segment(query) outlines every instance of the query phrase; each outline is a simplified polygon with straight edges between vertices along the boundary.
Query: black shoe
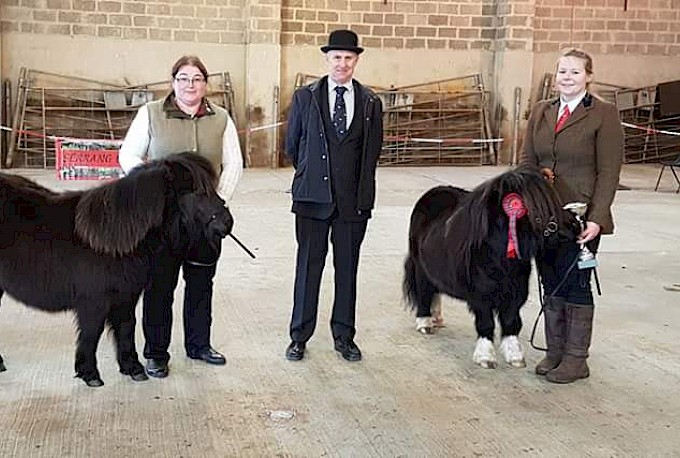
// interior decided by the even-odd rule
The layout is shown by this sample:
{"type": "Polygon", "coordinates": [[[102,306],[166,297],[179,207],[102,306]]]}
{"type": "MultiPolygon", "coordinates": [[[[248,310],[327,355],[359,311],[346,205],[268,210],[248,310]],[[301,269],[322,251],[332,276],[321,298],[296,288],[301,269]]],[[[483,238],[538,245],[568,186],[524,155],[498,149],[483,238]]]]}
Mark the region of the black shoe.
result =
{"type": "Polygon", "coordinates": [[[218,365],[225,365],[226,361],[225,357],[220,353],[211,347],[207,347],[195,354],[187,354],[189,358],[204,361],[209,364],[218,365]]]}
{"type": "Polygon", "coordinates": [[[285,354],[287,360],[294,361],[298,361],[303,359],[306,346],[305,342],[297,342],[293,341],[287,348],[285,354]]]}
{"type": "Polygon", "coordinates": [[[146,365],[145,369],[147,374],[152,377],[159,378],[163,378],[167,377],[169,372],[168,363],[164,361],[153,359],[148,359],[146,365]]]}
{"type": "Polygon", "coordinates": [[[353,340],[337,339],[335,341],[335,350],[339,352],[347,361],[353,361],[351,362],[359,361],[363,358],[360,350],[353,340]]]}

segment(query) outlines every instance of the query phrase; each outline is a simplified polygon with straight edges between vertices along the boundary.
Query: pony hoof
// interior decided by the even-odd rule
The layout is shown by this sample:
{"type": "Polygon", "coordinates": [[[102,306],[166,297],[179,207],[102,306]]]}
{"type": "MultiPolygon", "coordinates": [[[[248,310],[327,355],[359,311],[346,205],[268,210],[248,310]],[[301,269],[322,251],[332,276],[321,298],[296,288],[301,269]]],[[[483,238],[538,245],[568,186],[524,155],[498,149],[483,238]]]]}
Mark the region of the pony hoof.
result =
{"type": "Polygon", "coordinates": [[[119,370],[121,374],[126,375],[131,377],[133,381],[144,381],[149,379],[144,368],[139,361],[134,361],[133,363],[127,364],[122,365],[119,370]]]}
{"type": "Polygon", "coordinates": [[[484,368],[491,369],[495,369],[497,365],[496,353],[492,341],[486,338],[480,337],[477,341],[473,355],[473,362],[484,368]]]}
{"type": "Polygon", "coordinates": [[[6,371],[6,368],[4,364],[2,363],[0,363],[0,372],[2,372],[6,371]]]}
{"type": "Polygon", "coordinates": [[[428,335],[434,333],[434,328],[433,321],[431,317],[416,317],[416,330],[422,334],[428,335]]]}
{"type": "Polygon", "coordinates": [[[129,376],[133,379],[132,380],[137,382],[149,380],[148,379],[147,373],[143,372],[142,373],[132,374],[129,376]]]}
{"type": "Polygon", "coordinates": [[[104,385],[104,382],[100,379],[93,379],[89,380],[85,380],[85,383],[90,387],[100,387],[104,385]]]}
{"type": "Polygon", "coordinates": [[[479,363],[481,367],[488,369],[496,369],[497,365],[497,362],[495,361],[490,361],[484,360],[486,361],[480,361],[479,363]]]}
{"type": "Polygon", "coordinates": [[[501,352],[505,361],[511,366],[517,368],[522,368],[526,366],[523,349],[517,337],[517,336],[512,335],[503,337],[500,347],[501,352]]]}

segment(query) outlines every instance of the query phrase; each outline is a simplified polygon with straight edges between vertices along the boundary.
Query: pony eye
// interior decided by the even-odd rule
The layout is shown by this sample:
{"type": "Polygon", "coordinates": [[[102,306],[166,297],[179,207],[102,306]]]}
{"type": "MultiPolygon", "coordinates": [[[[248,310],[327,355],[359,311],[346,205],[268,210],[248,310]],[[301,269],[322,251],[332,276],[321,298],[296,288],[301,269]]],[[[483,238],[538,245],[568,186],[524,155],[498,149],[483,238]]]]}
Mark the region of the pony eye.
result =
{"type": "Polygon", "coordinates": [[[210,218],[211,222],[212,221],[214,220],[217,219],[217,214],[213,214],[210,218]]]}

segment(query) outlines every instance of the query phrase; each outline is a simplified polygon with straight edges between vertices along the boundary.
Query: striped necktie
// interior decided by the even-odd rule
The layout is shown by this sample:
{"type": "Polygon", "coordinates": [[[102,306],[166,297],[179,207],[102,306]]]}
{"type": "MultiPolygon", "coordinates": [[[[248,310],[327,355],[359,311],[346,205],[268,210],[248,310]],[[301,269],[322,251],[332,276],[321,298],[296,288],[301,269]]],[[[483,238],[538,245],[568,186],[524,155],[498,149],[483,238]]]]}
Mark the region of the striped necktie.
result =
{"type": "Polygon", "coordinates": [[[347,88],[343,86],[335,86],[336,95],[332,119],[332,122],[336,132],[338,139],[342,139],[347,132],[346,119],[347,119],[346,112],[346,105],[343,96],[347,88]]]}
{"type": "Polygon", "coordinates": [[[558,132],[563,126],[566,122],[570,116],[570,111],[568,106],[565,106],[565,107],[555,126],[555,132],[558,132]]]}

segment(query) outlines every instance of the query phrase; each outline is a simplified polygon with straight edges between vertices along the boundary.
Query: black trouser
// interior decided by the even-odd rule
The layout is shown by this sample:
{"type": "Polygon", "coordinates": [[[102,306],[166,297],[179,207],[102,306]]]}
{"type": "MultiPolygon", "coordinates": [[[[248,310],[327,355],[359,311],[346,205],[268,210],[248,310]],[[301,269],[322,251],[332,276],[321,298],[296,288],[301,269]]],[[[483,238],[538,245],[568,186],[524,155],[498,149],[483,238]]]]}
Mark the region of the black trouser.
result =
{"type": "Polygon", "coordinates": [[[296,215],[296,237],[298,245],[293,309],[290,327],[291,340],[298,342],[306,342],[311,338],[316,326],[320,285],[328,247],[329,231],[333,250],[333,259],[335,274],[335,294],[331,322],[331,327],[333,338],[353,339],[355,335],[356,286],[360,249],[367,229],[367,220],[348,222],[333,218],[329,220],[319,220],[296,215]]]}
{"type": "MultiPolygon", "coordinates": [[[[570,272],[569,268],[578,256],[581,246],[573,240],[559,243],[556,247],[545,250],[538,260],[538,267],[546,297],[553,295],[571,303],[581,305],[594,305],[591,287],[591,279],[592,269],[579,269],[576,264],[570,272]],[[565,281],[560,285],[568,270],[569,273],[565,281]],[[555,292],[555,288],[560,286],[559,290],[555,292]]],[[[599,236],[586,244],[595,255],[599,247],[600,239],[599,236]]]]}
{"type": "Polygon", "coordinates": [[[192,250],[187,260],[178,259],[168,254],[157,256],[153,261],[150,277],[145,288],[143,300],[143,329],[145,338],[144,357],[167,362],[170,358],[168,351],[171,338],[173,316],[172,305],[180,269],[182,269],[185,282],[183,313],[184,339],[185,350],[188,355],[197,355],[201,350],[210,346],[210,334],[212,319],[213,278],[216,272],[216,264],[220,254],[220,250],[209,249],[205,244],[198,255],[196,250],[192,250]]]}

